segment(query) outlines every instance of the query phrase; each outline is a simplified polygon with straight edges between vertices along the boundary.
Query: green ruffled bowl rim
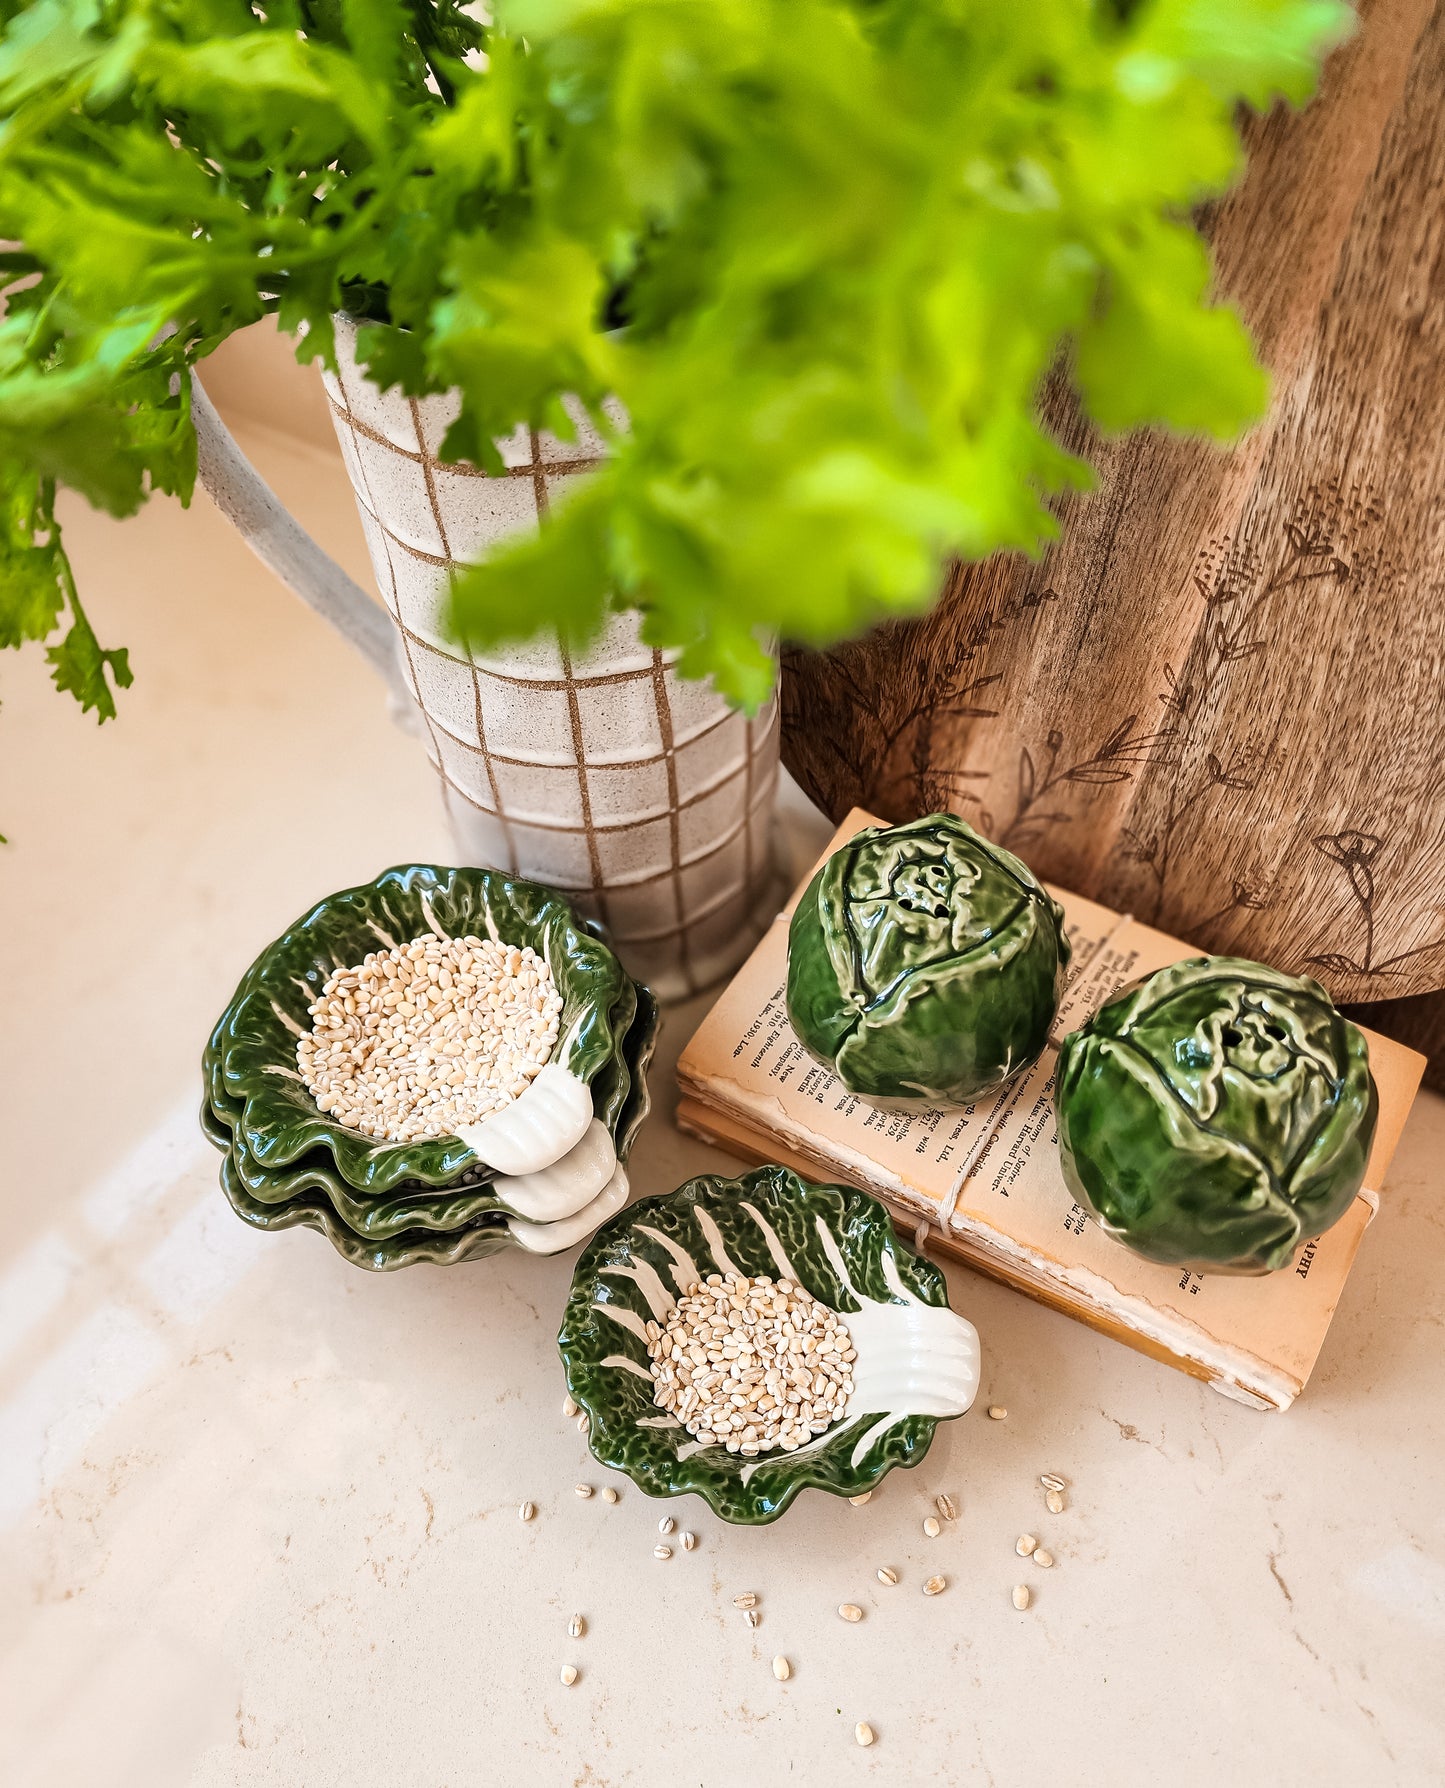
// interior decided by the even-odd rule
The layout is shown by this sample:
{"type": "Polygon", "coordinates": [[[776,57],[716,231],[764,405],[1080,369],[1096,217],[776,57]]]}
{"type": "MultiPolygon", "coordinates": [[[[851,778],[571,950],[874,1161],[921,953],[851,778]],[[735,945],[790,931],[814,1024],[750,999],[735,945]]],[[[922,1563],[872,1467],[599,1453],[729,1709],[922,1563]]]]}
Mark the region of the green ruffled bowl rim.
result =
{"type": "Polygon", "coordinates": [[[486,1218],[461,1230],[438,1232],[419,1229],[407,1230],[382,1242],[372,1242],[356,1234],[323,1199],[299,1199],[287,1204],[259,1204],[248,1195],[237,1177],[234,1155],[222,1139],[228,1134],[206,1101],[202,1108],[201,1126],[209,1138],[225,1151],[220,1170],[222,1188],[235,1213],[252,1227],[269,1231],[303,1227],[319,1231],[349,1263],[370,1271],[385,1272],[420,1263],[447,1265],[486,1257],[514,1244],[502,1216],[486,1218]]]}
{"type": "Polygon", "coordinates": [[[296,1074],[296,1036],[311,1026],[307,1009],[333,971],[359,963],[368,952],[439,930],[444,935],[494,935],[518,947],[529,945],[547,960],[562,998],[558,1048],[551,1059],[589,1084],[609,1060],[615,1059],[636,1012],[635,985],[596,927],[579,918],[562,894],[500,870],[404,864],[321,900],[262,951],[242,978],[213,1032],[203,1062],[209,1087],[214,1055],[226,1099],[240,1102],[247,1152],[267,1171],[292,1166],[318,1148],[330,1155],[340,1176],[357,1191],[379,1197],[410,1181],[444,1189],[479,1162],[471,1149],[456,1135],[400,1144],[371,1139],[322,1114],[296,1074]]]}
{"type": "MultiPolygon", "coordinates": [[[[265,1205],[319,1197],[328,1203],[354,1233],[378,1241],[415,1227],[437,1232],[461,1229],[490,1214],[525,1216],[496,1195],[493,1176],[476,1166],[466,1181],[440,1190],[405,1181],[385,1195],[361,1195],[336,1171],[330,1155],[317,1148],[288,1167],[270,1169],[256,1159],[247,1142],[241,1102],[227,1096],[217,1054],[207,1052],[207,1101],[212,1115],[227,1128],[236,1184],[251,1202],[265,1205]]],[[[617,1140],[634,1081],[652,1055],[658,1022],[657,1004],[649,989],[634,983],[635,1013],[619,1054],[610,1057],[591,1081],[594,1114],[617,1140]]]]}
{"type": "Polygon", "coordinates": [[[816,1488],[842,1498],[863,1494],[896,1467],[916,1467],[929,1449],[939,1416],[904,1416],[887,1428],[854,1466],[849,1456],[862,1434],[887,1412],[860,1412],[805,1449],[747,1459],[714,1445],[679,1460],[678,1447],[694,1444],[685,1429],[650,1425],[665,1416],[653,1399],[645,1343],[629,1328],[599,1312],[598,1306],[619,1306],[647,1322],[652,1313],[629,1268],[642,1263],[680,1291],[674,1258],[656,1236],[668,1237],[691,1257],[702,1273],[722,1270],[697,1214],[700,1205],[715,1224],[730,1260],[744,1273],[778,1276],[779,1269],[760,1226],[744,1207],[752,1204],[774,1229],[801,1283],[812,1295],[844,1315],[859,1308],[830,1263],[816,1227],[821,1217],[854,1284],[869,1297],[885,1303],[892,1298],[882,1262],[889,1255],[903,1285],[924,1303],[948,1308],[947,1286],[942,1271],[901,1243],[881,1202],[852,1188],[806,1181],[790,1170],[773,1164],[735,1178],[701,1175],[671,1193],[638,1200],[601,1227],[577,1263],[558,1339],[569,1394],[588,1417],[587,1444],[600,1463],[624,1473],[650,1497],[701,1496],[721,1519],[737,1525],[762,1525],[778,1519],[805,1488],[816,1488]],[[630,1368],[604,1363],[619,1356],[634,1362],[630,1368]]]}
{"type": "MultiPolygon", "coordinates": [[[[500,1206],[478,1211],[468,1222],[442,1229],[419,1223],[380,1236],[360,1233],[345,1220],[331,1200],[327,1185],[337,1183],[334,1174],[305,1184],[303,1176],[284,1173],[276,1177],[300,1188],[288,1197],[257,1198],[238,1171],[235,1129],[208,1094],[201,1106],[200,1120],[203,1133],[222,1152],[221,1185],[235,1213],[252,1228],[269,1231],[305,1227],[320,1231],[349,1262],[366,1270],[386,1272],[422,1262],[441,1265],[482,1258],[510,1247],[519,1247],[507,1227],[508,1212],[500,1206]]],[[[637,1002],[635,1018],[624,1041],[623,1059],[626,1086],[614,1117],[613,1136],[619,1159],[625,1162],[652,1104],[646,1075],[655,1047],[659,1023],[657,1002],[647,987],[636,984],[637,1002]]],[[[429,1201],[419,1200],[411,1207],[420,1213],[429,1201]]]]}

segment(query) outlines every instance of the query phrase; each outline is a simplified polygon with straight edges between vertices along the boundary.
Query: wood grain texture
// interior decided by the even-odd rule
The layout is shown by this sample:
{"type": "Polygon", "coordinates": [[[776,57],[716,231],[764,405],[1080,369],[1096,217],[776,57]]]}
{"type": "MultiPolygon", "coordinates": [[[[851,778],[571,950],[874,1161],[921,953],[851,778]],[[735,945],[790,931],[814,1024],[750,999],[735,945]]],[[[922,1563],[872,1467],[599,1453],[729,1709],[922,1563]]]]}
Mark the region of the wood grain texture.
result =
{"type": "Polygon", "coordinates": [[[1316,974],[1343,1000],[1401,999],[1445,987],[1445,128],[1445,9],[1416,0],[1376,0],[1355,39],[1332,58],[1315,104],[1250,122],[1250,174],[1208,218],[1222,289],[1240,306],[1275,377],[1269,417],[1231,452],[1153,432],[1102,442],[1080,423],[1060,383],[1043,400],[1052,428],[1099,468],[1098,490],[1061,503],[1062,539],[1039,564],[1011,554],[954,570],[936,612],[831,653],[787,655],[784,761],[834,817],[859,803],[898,819],[948,805],[1027,858],[1041,874],[1217,949],[1316,974]]]}

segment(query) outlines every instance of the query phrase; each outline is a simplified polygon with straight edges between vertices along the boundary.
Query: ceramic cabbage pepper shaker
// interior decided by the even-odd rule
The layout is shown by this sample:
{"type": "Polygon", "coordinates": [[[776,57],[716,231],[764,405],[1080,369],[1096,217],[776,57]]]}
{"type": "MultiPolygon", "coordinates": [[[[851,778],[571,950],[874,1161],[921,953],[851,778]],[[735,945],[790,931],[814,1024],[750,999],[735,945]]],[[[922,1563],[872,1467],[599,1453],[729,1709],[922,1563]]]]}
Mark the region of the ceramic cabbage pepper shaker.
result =
{"type": "Polygon", "coordinates": [[[829,856],[798,902],[790,927],[787,987],[788,1016],[799,1041],[852,1091],[877,1105],[964,1103],[989,1092],[1040,1057],[1056,1013],[1071,949],[1062,928],[1063,911],[1020,860],[984,839],[956,815],[936,814],[894,827],[869,827],[829,856]]]}
{"type": "Polygon", "coordinates": [[[1208,1272],[1261,1273],[1288,1265],[1301,1243],[1327,1229],[1347,1211],[1362,1182],[1378,1114],[1365,1040],[1318,983],[1241,959],[1200,957],[1172,965],[1120,991],[1062,1045],[1056,1092],[1062,1169],[1070,1189],[1110,1234],[1146,1258],[1208,1272]]]}

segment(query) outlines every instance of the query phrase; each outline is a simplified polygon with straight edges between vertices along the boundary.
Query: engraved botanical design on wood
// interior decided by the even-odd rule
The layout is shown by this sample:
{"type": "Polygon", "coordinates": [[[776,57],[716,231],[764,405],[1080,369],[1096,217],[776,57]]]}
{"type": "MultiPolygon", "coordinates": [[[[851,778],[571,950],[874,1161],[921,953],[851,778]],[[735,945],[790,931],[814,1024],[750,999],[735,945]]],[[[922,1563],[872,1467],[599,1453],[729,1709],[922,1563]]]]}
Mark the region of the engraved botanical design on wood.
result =
{"type": "Polygon", "coordinates": [[[901,803],[882,796],[892,788],[916,814],[951,808],[967,798],[963,785],[991,774],[945,766],[934,747],[939,720],[990,720],[999,717],[995,696],[985,706],[975,698],[1001,681],[1004,673],[983,668],[990,645],[1017,620],[1028,621],[1046,605],[1058,602],[1058,592],[1049,588],[1025,589],[941,644],[939,654],[929,654],[927,670],[901,688],[895,666],[896,648],[916,638],[919,630],[906,622],[882,626],[862,641],[816,654],[794,647],[784,650],[783,714],[797,726],[805,708],[811,745],[828,761],[820,767],[814,755],[795,759],[792,770],[808,794],[827,812],[857,804],[887,813],[901,803]]]}
{"type": "Polygon", "coordinates": [[[1438,96],[1445,85],[1445,9],[1417,0],[1365,0],[1366,25],[1331,62],[1319,103],[1297,116],[1278,109],[1252,123],[1249,177],[1209,218],[1220,288],[1243,313],[1274,376],[1270,417],[1229,453],[1151,433],[1106,442],[1090,437],[1055,384],[1041,392],[1041,412],[1062,443],[1099,467],[1097,490],[1059,499],[1060,536],[1040,565],[1009,554],[952,569],[935,612],[848,647],[847,666],[874,713],[864,748],[837,731],[852,724],[830,664],[798,654],[788,662],[784,754],[836,819],[857,802],[896,822],[947,804],[1020,852],[1044,878],[1148,919],[1195,944],[1322,977],[1337,1000],[1406,1002],[1445,987],[1445,481],[1445,352],[1432,322],[1441,292],[1438,223],[1445,168],[1438,96]],[[996,680],[924,720],[932,695],[985,675],[996,680]],[[942,681],[960,651],[972,652],[963,677],[942,681]],[[889,751],[882,733],[908,719],[889,751]]]}
{"type": "Polygon", "coordinates": [[[990,781],[993,773],[985,769],[942,772],[915,764],[915,787],[939,798],[924,804],[928,812],[963,805],[985,834],[1010,850],[1026,852],[1051,827],[1080,817],[1059,807],[1040,805],[1066,787],[1102,787],[1131,780],[1142,765],[1167,761],[1164,756],[1175,734],[1166,727],[1152,732],[1138,732],[1139,715],[1133,713],[1117,724],[1095,749],[1077,756],[1067,748],[1063,731],[1051,728],[1037,757],[1029,745],[1020,746],[1012,818],[1004,820],[977,789],[960,785],[990,781]]]}
{"type": "MultiPolygon", "coordinates": [[[[1293,519],[1286,521],[1272,562],[1253,542],[1211,541],[1200,553],[1191,578],[1205,605],[1204,621],[1180,670],[1164,664],[1165,690],[1158,699],[1176,727],[1175,774],[1170,783],[1165,809],[1154,826],[1124,828],[1125,856],[1145,865],[1152,885],[1145,916],[1156,920],[1165,902],[1180,832],[1217,790],[1248,793],[1257,787],[1279,753],[1278,740],[1257,739],[1223,757],[1211,749],[1192,772],[1231,666],[1263,654],[1270,645],[1267,610],[1272,600],[1289,587],[1321,578],[1344,583],[1352,573],[1337,544],[1347,509],[1351,519],[1379,520],[1375,499],[1341,498],[1337,487],[1327,493],[1312,489],[1293,519]]],[[[1219,916],[1242,907],[1261,911],[1263,900],[1232,901],[1219,916]]]]}
{"type": "Polygon", "coordinates": [[[1201,931],[1219,926],[1227,919],[1240,912],[1254,912],[1266,910],[1271,903],[1271,884],[1236,877],[1231,884],[1230,897],[1217,909],[1199,921],[1201,931]]]}
{"type": "Polygon", "coordinates": [[[1308,965],[1341,974],[1370,977],[1386,977],[1400,973],[1403,964],[1438,949],[1445,955],[1445,936],[1377,961],[1375,957],[1376,904],[1378,889],[1372,864],[1386,842],[1376,834],[1355,830],[1346,830],[1336,834],[1316,836],[1312,841],[1314,849],[1344,870],[1362,927],[1362,948],[1359,960],[1341,951],[1319,952],[1306,958],[1308,965]]]}
{"type": "MultiPolygon", "coordinates": [[[[978,694],[1004,682],[1007,672],[978,669],[992,645],[1004,643],[1013,622],[1026,622],[1045,604],[1060,601],[1056,589],[1023,590],[950,643],[940,661],[930,657],[929,680],[906,707],[895,701],[889,663],[875,648],[887,632],[902,634],[903,628],[881,629],[864,652],[847,646],[814,656],[810,662],[831,674],[810,690],[810,713],[821,699],[828,704],[829,721],[814,740],[833,760],[851,802],[888,811],[903,801],[914,814],[966,809],[985,832],[1009,849],[1024,849],[1047,825],[1078,816],[1039,805],[1063,787],[1100,787],[1131,779],[1140,765],[1165,761],[1161,755],[1175,735],[1172,727],[1141,731],[1137,713],[1116,724],[1093,750],[1067,751],[1062,731],[1051,729],[1037,755],[1026,745],[1020,748],[1013,816],[1004,821],[975,785],[992,781],[993,771],[944,765],[935,746],[940,721],[995,720],[1002,710],[978,703],[978,694]]],[[[795,767],[807,791],[826,809],[838,805],[838,786],[822,787],[809,759],[795,767]]],[[[795,670],[804,656],[794,651],[783,660],[795,670]]]]}
{"type": "MultiPolygon", "coordinates": [[[[1145,733],[1138,730],[1139,716],[1133,713],[1120,722],[1094,751],[1077,759],[1065,751],[1065,735],[1057,728],[1049,730],[1037,765],[1030,747],[1021,746],[1014,816],[998,835],[1000,843],[1012,850],[1026,850],[1046,827],[1079,817],[1061,809],[1044,809],[1039,804],[1064,785],[1098,788],[1132,780],[1139,766],[1171,762],[1168,752],[1177,735],[1171,726],[1145,733]]],[[[991,821],[985,817],[985,829],[992,831],[991,821]]]]}

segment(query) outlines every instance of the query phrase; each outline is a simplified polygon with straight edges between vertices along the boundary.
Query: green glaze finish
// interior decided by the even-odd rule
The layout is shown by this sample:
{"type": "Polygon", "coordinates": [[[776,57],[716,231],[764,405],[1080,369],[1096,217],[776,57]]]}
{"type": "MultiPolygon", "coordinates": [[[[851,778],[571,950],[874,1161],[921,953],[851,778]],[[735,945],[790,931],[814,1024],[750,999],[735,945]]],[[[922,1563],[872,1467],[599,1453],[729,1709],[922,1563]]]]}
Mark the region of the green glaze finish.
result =
{"type": "Polygon", "coordinates": [[[634,1203],[599,1230],[578,1262],[558,1339],[570,1394],[589,1417],[588,1444],[599,1462],[628,1474],[648,1495],[665,1497],[696,1493],[724,1520],[757,1525],[777,1519],[805,1487],[850,1497],[872,1487],[895,1466],[916,1466],[929,1447],[938,1418],[904,1415],[880,1434],[855,1465],[850,1456],[881,1412],[855,1414],[799,1451],[746,1459],[716,1445],[693,1451],[692,1437],[678,1425],[658,1426],[665,1416],[653,1399],[645,1344],[630,1323],[650,1320],[650,1307],[634,1273],[655,1272],[668,1292],[681,1292],[690,1278],[672,1250],[681,1249],[702,1275],[726,1269],[709,1229],[734,1267],[747,1274],[781,1275],[755,1211],[771,1226],[801,1285],[844,1316],[859,1307],[832,1264],[818,1231],[821,1222],[835,1242],[849,1278],[863,1294],[883,1303],[891,1299],[882,1259],[890,1255],[903,1285],[923,1303],[948,1306],[942,1272],[898,1242],[884,1206],[868,1195],[838,1186],[816,1185],[779,1166],[767,1166],[734,1180],[704,1175],[674,1192],[634,1203]]]}
{"type": "Polygon", "coordinates": [[[1325,989],[1312,979],[1290,976],[1246,960],[1221,957],[1185,960],[1121,990],[1061,1046],[1056,1095],[1062,1170],[1072,1192],[1113,1236],[1149,1259],[1208,1272],[1259,1273],[1287,1266],[1303,1241],[1326,1230],[1345,1213],[1362,1184],[1378,1113],[1365,1038],[1337,1011],[1325,989]]]}
{"type": "Polygon", "coordinates": [[[635,982],[636,1012],[623,1042],[622,1059],[628,1071],[628,1086],[611,1127],[619,1160],[626,1162],[639,1132],[651,1109],[648,1073],[656,1046],[660,1024],[659,1003],[649,987],[635,982]]]}
{"type": "MultiPolygon", "coordinates": [[[[387,1271],[417,1263],[448,1264],[477,1259],[514,1245],[506,1224],[507,1210],[494,1199],[490,1207],[478,1203],[466,1221],[443,1226],[427,1220],[435,1203],[420,1186],[414,1203],[398,1199],[384,1208],[412,1211],[413,1222],[399,1227],[393,1223],[358,1231],[342,1211],[367,1218],[367,1206],[337,1190],[345,1184],[320,1162],[308,1172],[281,1169],[272,1181],[263,1178],[258,1192],[250,1183],[254,1162],[241,1171],[237,1132],[245,1106],[212,1085],[201,1111],[201,1129],[223,1154],[220,1183],[236,1214],[254,1228],[272,1230],[303,1226],[320,1231],[349,1262],[372,1271],[387,1271]]],[[[624,1041],[620,1064],[605,1070],[616,1090],[610,1122],[619,1159],[625,1161],[651,1106],[646,1077],[658,1030],[657,1004],[650,990],[638,984],[635,1017],[624,1041]]]]}
{"type": "MultiPolygon", "coordinates": [[[[322,1198],[298,1199],[284,1204],[263,1204],[253,1200],[239,1183],[231,1153],[222,1158],[221,1185],[235,1213],[251,1226],[270,1231],[302,1226],[322,1232],[346,1260],[367,1270],[384,1272],[419,1263],[450,1264],[486,1257],[512,1245],[504,1218],[492,1216],[460,1230],[440,1233],[418,1228],[404,1230],[382,1242],[368,1241],[354,1233],[322,1198]]],[[[207,1106],[203,1124],[209,1135],[215,1120],[207,1106]]]]}
{"type": "Polygon", "coordinates": [[[798,1040],[853,1092],[878,1104],[965,1103],[996,1088],[1040,1057],[1057,1011],[1070,953],[1061,910],[1020,859],[986,841],[955,815],[937,814],[899,826],[867,828],[831,855],[798,901],[789,930],[787,1008],[798,1040]]]}
{"type": "Polygon", "coordinates": [[[403,1144],[376,1142],[321,1113],[296,1074],[296,1035],[310,1027],[308,1008],[334,970],[359,963],[370,950],[408,941],[437,927],[448,935],[498,936],[509,944],[529,945],[548,961],[563,1001],[555,1061],[589,1083],[616,1054],[635,1014],[635,987],[608,946],[552,891],[494,870],[414,866],[391,869],[372,882],[328,896],[264,951],[245,975],[210,1040],[227,1098],[242,1100],[247,1148],[258,1164],[269,1170],[292,1166],[320,1148],[351,1187],[375,1197],[414,1180],[435,1188],[450,1187],[478,1159],[457,1136],[403,1144]]]}

